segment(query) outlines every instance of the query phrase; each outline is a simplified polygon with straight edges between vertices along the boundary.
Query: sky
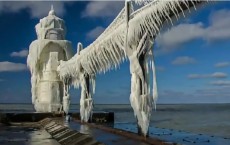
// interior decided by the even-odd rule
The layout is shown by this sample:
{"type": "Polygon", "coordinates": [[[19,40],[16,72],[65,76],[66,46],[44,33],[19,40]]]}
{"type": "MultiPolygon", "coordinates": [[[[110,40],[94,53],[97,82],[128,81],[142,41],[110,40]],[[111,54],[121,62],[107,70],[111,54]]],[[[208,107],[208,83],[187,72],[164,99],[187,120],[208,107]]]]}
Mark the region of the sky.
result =
{"type": "MultiPolygon", "coordinates": [[[[197,11],[193,10],[173,25],[167,25],[162,30],[153,47],[154,51],[159,95],[158,104],[191,103],[230,103],[230,19],[230,2],[226,1],[213,2],[197,7],[197,11]]],[[[31,1],[23,2],[4,2],[0,1],[0,103],[31,103],[30,78],[30,73],[27,67],[26,62],[29,46],[31,42],[37,39],[35,27],[39,20],[47,15],[50,9],[51,4],[53,4],[57,16],[65,20],[67,31],[66,39],[72,42],[74,53],[76,53],[76,47],[78,42],[82,42],[85,47],[94,41],[112,21],[124,6],[124,2],[99,1],[43,2],[35,2],[31,1]]],[[[110,71],[103,74],[98,74],[96,78],[96,94],[93,96],[96,104],[129,104],[131,76],[129,70],[129,64],[127,61],[120,65],[119,69],[110,71]]],[[[80,97],[80,90],[71,88],[71,99],[73,104],[79,103],[80,97]]]]}

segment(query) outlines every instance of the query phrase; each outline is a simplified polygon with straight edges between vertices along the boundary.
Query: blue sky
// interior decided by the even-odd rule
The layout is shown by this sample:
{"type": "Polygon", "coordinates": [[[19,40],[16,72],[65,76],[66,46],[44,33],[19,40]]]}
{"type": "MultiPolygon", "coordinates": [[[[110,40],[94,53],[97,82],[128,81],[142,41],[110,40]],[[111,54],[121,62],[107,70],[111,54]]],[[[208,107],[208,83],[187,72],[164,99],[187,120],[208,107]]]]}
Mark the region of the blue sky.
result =
{"type": "MultiPolygon", "coordinates": [[[[158,103],[230,103],[230,55],[230,2],[212,2],[206,5],[199,7],[197,11],[193,10],[191,14],[187,14],[186,18],[182,17],[180,21],[169,28],[163,29],[158,37],[154,46],[155,57],[157,69],[157,77],[159,93],[159,98],[158,103]]],[[[107,27],[125,4],[122,2],[111,2],[107,1],[99,2],[86,2],[82,1],[80,2],[0,2],[0,99],[0,103],[31,103],[30,82],[30,74],[26,66],[26,59],[30,43],[36,39],[35,26],[41,18],[47,16],[51,4],[53,4],[57,15],[65,20],[67,31],[66,39],[72,41],[74,50],[76,53],[76,46],[77,42],[82,42],[84,46],[88,45],[107,27]]],[[[106,73],[97,75],[96,86],[95,102],[99,104],[106,103],[118,103],[129,104],[130,84],[129,64],[126,62],[121,64],[120,68],[106,73]]],[[[72,89],[71,90],[72,103],[79,103],[80,91],[72,89]]]]}

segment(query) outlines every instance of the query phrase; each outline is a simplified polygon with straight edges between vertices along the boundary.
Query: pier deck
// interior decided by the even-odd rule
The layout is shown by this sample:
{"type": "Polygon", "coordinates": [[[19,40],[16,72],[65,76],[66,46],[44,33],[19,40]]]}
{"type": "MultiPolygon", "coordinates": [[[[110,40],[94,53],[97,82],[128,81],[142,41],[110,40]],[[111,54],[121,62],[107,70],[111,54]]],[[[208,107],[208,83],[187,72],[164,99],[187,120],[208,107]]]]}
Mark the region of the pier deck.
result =
{"type": "Polygon", "coordinates": [[[0,144],[3,145],[60,145],[56,140],[52,138],[50,134],[48,133],[43,129],[38,128],[35,124],[27,124],[23,123],[25,124],[20,124],[8,126],[6,126],[2,124],[0,124],[0,144]]]}

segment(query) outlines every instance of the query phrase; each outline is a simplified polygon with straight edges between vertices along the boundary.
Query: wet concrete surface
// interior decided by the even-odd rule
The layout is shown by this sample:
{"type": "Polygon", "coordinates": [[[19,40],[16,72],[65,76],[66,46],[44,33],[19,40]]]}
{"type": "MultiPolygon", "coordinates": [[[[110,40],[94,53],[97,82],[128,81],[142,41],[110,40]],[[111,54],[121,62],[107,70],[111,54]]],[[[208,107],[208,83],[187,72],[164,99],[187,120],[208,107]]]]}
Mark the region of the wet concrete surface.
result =
{"type": "MultiPolygon", "coordinates": [[[[148,144],[157,145],[168,145],[173,143],[165,142],[156,138],[146,138],[142,136],[140,136],[135,133],[124,131],[107,126],[101,124],[87,123],[82,123],[78,120],[74,120],[74,119],[68,122],[65,121],[64,118],[47,118],[45,119],[40,121],[40,123],[46,130],[48,132],[61,144],[65,145],[69,143],[78,143],[84,140],[84,144],[84,145],[91,145],[91,141],[95,142],[94,143],[93,145],[99,144],[114,145],[150,145],[148,144]]],[[[83,144],[79,144],[79,145],[83,145],[83,144]]]]}
{"type": "Polygon", "coordinates": [[[36,127],[16,126],[7,126],[0,124],[0,145],[60,145],[56,140],[52,139],[51,135],[44,130],[36,127]]]}
{"type": "Polygon", "coordinates": [[[131,139],[128,138],[123,136],[112,133],[106,132],[108,131],[103,131],[103,130],[91,127],[85,124],[83,125],[73,121],[72,121],[65,125],[67,125],[72,129],[74,129],[80,131],[82,133],[91,135],[97,140],[104,143],[104,144],[109,145],[150,145],[143,142],[131,139]]]}
{"type": "Polygon", "coordinates": [[[79,132],[79,131],[72,129],[66,126],[65,125],[63,122],[63,118],[54,119],[48,118],[45,119],[39,122],[52,137],[56,140],[62,145],[104,145],[104,143],[100,142],[97,140],[92,136],[88,134],[84,134],[79,132]]]}

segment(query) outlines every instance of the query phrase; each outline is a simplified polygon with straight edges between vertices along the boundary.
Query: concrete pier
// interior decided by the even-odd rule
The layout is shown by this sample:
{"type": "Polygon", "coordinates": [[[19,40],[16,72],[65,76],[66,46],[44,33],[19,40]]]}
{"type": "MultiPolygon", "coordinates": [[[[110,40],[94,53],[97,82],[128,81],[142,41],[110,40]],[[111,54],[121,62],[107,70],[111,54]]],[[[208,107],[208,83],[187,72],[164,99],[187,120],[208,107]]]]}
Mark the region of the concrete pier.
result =
{"type": "MultiPolygon", "coordinates": [[[[7,120],[10,122],[37,122],[43,119],[48,118],[63,117],[64,115],[64,113],[36,113],[32,112],[22,113],[9,113],[5,112],[7,113],[0,113],[0,123],[2,119],[3,120],[7,120]]],[[[92,123],[114,123],[114,113],[112,112],[94,112],[90,121],[92,123]]],[[[78,120],[80,120],[80,113],[78,112],[76,113],[69,113],[70,116],[78,120]]]]}
{"type": "Polygon", "coordinates": [[[111,145],[145,145],[153,144],[158,145],[163,145],[167,144],[162,141],[156,140],[146,139],[137,135],[137,134],[129,132],[125,132],[118,129],[116,133],[113,128],[109,127],[105,127],[97,123],[108,123],[110,119],[110,121],[114,121],[114,114],[110,115],[106,113],[94,115],[93,119],[96,123],[89,123],[83,124],[79,121],[76,121],[77,117],[73,116],[71,122],[66,122],[62,114],[44,113],[6,113],[0,115],[0,121],[4,123],[4,129],[0,131],[4,136],[9,135],[11,131],[6,132],[3,130],[7,130],[12,127],[14,128],[16,127],[23,132],[25,126],[30,129],[38,131],[37,135],[30,135],[29,131],[27,137],[22,139],[18,140],[18,137],[22,135],[16,134],[8,140],[1,140],[3,145],[7,145],[7,142],[12,142],[13,140],[24,141],[22,142],[17,142],[14,144],[29,144],[33,145],[33,141],[35,137],[40,143],[39,139],[43,140],[47,140],[47,145],[79,145],[102,145],[106,144],[111,145]],[[37,137],[38,134],[48,138],[37,137]],[[48,116],[50,118],[41,119],[48,116]],[[117,132],[121,132],[120,134],[117,132]]]}
{"type": "Polygon", "coordinates": [[[29,112],[27,113],[4,113],[0,114],[0,118],[5,119],[3,120],[8,120],[10,122],[37,122],[45,118],[59,117],[63,117],[63,114],[61,113],[39,113],[29,112]]]}
{"type": "Polygon", "coordinates": [[[50,135],[57,141],[62,145],[104,145],[104,144],[99,142],[96,140],[91,136],[90,135],[81,133],[75,130],[73,130],[63,125],[58,123],[59,121],[49,118],[47,118],[39,122],[50,135]]]}
{"type": "Polygon", "coordinates": [[[7,126],[3,124],[0,123],[0,144],[3,145],[60,145],[56,140],[52,138],[52,137],[46,130],[39,127],[38,125],[29,123],[12,124],[11,126],[7,126]]]}
{"type": "Polygon", "coordinates": [[[146,138],[135,133],[117,129],[111,127],[98,124],[86,123],[81,123],[81,122],[77,120],[73,120],[75,121],[69,123],[69,127],[80,131],[80,132],[94,136],[97,140],[102,142],[108,145],[172,145],[173,143],[168,142],[168,143],[162,140],[160,140],[156,138],[146,138]]]}

